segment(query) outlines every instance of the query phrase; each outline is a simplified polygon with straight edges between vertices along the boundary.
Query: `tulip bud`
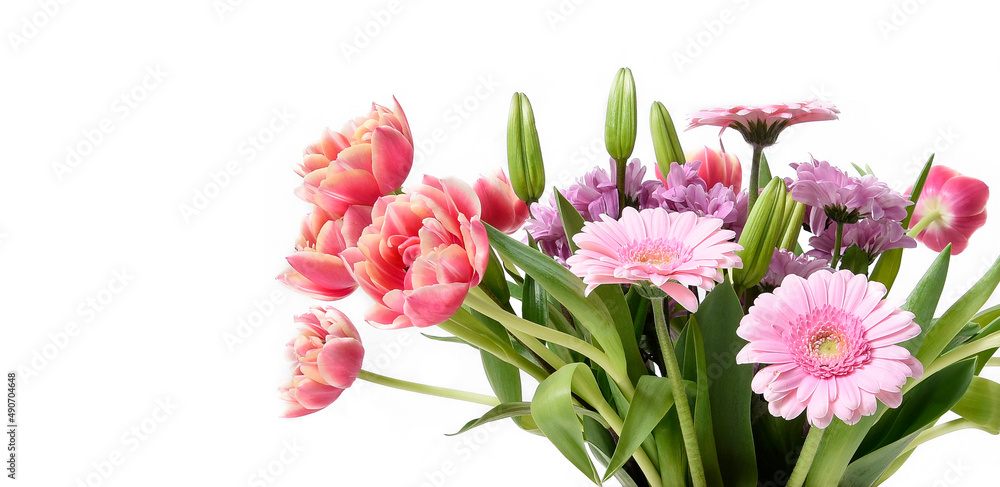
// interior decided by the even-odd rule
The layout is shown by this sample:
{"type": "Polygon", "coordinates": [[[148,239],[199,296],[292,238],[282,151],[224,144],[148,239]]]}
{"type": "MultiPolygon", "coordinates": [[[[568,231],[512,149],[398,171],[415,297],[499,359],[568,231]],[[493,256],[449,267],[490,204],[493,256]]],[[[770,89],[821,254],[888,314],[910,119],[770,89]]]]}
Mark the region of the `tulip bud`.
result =
{"type": "Polygon", "coordinates": [[[652,104],[650,116],[650,127],[657,164],[664,181],[669,172],[672,161],[682,165],[687,161],[686,160],[673,123],[669,113],[662,103],[657,101],[652,104]]]}
{"type": "Polygon", "coordinates": [[[735,286],[745,290],[759,283],[766,273],[775,249],[785,232],[785,214],[787,194],[784,181],[776,176],[764,189],[750,213],[738,243],[742,246],[743,250],[737,252],[743,263],[743,269],[733,269],[733,281],[735,286]]]}
{"type": "Polygon", "coordinates": [[[698,174],[706,183],[708,188],[712,188],[715,184],[720,183],[733,189],[734,193],[739,193],[741,188],[742,170],[739,159],[733,154],[720,151],[705,146],[685,154],[685,158],[689,161],[703,161],[698,174]]]}
{"type": "Polygon", "coordinates": [[[532,109],[526,94],[516,92],[512,97],[508,119],[507,142],[508,168],[510,175],[510,181],[516,195],[523,201],[529,204],[538,200],[545,188],[545,176],[540,146],[532,109]]]}
{"type": "Polygon", "coordinates": [[[636,137],[637,117],[635,83],[629,68],[621,68],[617,73],[609,96],[606,120],[605,141],[608,152],[616,161],[626,161],[633,151],[636,137]]]}

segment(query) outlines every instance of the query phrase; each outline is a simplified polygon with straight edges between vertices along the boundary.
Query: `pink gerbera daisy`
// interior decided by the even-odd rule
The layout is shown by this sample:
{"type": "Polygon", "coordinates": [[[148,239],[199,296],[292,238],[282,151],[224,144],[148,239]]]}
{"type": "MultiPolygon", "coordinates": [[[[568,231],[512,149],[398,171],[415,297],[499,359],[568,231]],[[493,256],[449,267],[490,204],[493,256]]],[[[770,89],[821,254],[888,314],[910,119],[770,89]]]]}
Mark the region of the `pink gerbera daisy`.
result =
{"type": "Polygon", "coordinates": [[[792,420],[805,410],[810,425],[825,429],[835,415],[849,425],[876,412],[877,399],[894,409],[902,402],[902,388],[908,377],[920,378],[923,366],[903,347],[896,345],[919,334],[920,328],[913,320],[913,314],[900,309],[897,301],[881,300],[887,289],[881,284],[847,271],[834,272],[816,272],[806,279],[790,274],[774,292],[760,295],[741,322],[736,334],[750,342],[737,355],[737,363],[774,364],[761,369],[754,377],[751,386],[754,392],[763,394],[773,415],[792,420]]]}
{"type": "Polygon", "coordinates": [[[580,249],[567,260],[570,270],[587,284],[586,295],[600,284],[651,282],[689,311],[696,311],[698,306],[697,296],[686,286],[696,286],[710,291],[723,278],[720,268],[741,268],[743,264],[735,252],[742,248],[731,240],[735,235],[734,231],[721,229],[723,221],[717,218],[701,217],[692,212],[671,213],[661,207],[638,211],[628,206],[617,221],[606,215],[601,216],[602,222],[587,222],[582,231],[574,236],[574,241],[580,249]]]}
{"type": "Polygon", "coordinates": [[[717,108],[699,111],[691,114],[688,129],[708,125],[734,129],[741,133],[746,141],[752,145],[763,147],[773,145],[781,131],[788,126],[804,122],[834,120],[838,118],[839,110],[831,103],[816,100],[802,103],[767,105],[758,106],[742,105],[726,108],[717,108]]]}

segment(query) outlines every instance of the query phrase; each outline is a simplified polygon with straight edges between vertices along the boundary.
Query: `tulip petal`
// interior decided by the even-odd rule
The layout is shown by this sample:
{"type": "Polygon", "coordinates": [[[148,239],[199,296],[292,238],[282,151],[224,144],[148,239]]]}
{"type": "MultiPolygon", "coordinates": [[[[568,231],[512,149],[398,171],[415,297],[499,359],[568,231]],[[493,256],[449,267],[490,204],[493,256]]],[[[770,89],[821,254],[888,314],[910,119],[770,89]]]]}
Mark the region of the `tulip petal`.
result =
{"type": "Polygon", "coordinates": [[[358,340],[351,338],[328,338],[317,358],[318,369],[324,380],[332,386],[345,389],[351,386],[357,377],[361,369],[365,350],[363,346],[358,340]]]}
{"type": "Polygon", "coordinates": [[[387,195],[397,190],[405,180],[409,173],[412,166],[414,151],[410,141],[399,131],[384,126],[375,129],[372,135],[371,169],[378,186],[381,195],[387,195]]]}

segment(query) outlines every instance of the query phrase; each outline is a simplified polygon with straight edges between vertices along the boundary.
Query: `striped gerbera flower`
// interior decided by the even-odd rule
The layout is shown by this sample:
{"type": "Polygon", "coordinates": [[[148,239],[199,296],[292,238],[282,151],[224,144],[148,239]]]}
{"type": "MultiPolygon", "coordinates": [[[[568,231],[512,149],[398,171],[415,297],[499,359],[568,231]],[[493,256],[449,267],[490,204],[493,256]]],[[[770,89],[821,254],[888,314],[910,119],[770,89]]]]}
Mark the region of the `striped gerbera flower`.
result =
{"type": "Polygon", "coordinates": [[[789,126],[805,122],[835,120],[840,112],[833,104],[814,100],[809,102],[755,106],[749,105],[739,105],[731,107],[709,109],[696,112],[690,115],[690,123],[687,129],[707,125],[736,129],[749,144],[762,147],[772,146],[783,129],[789,126]]]}
{"type": "Polygon", "coordinates": [[[908,377],[918,378],[923,372],[922,365],[904,348],[896,344],[917,336],[920,330],[911,313],[900,309],[897,301],[881,300],[887,291],[883,285],[847,271],[817,272],[806,279],[790,274],[773,293],[761,294],[741,322],[736,334],[749,342],[737,356],[737,363],[773,364],[758,371],[751,384],[753,391],[763,395],[773,415],[791,419],[805,411],[810,425],[825,429],[835,415],[847,424],[855,424],[864,416],[875,414],[878,399],[891,408],[898,407],[902,400],[902,388],[908,377]]]}
{"type": "Polygon", "coordinates": [[[661,207],[638,211],[629,207],[624,210],[621,220],[616,220],[606,215],[601,216],[602,222],[587,222],[582,231],[573,237],[579,250],[567,260],[570,270],[588,285],[585,292],[589,293],[600,284],[617,283],[628,284],[649,281],[689,311],[696,311],[698,305],[697,296],[686,286],[697,286],[708,291],[724,279],[720,269],[742,267],[742,262],[734,252],[742,248],[731,240],[735,235],[733,231],[720,229],[724,221],[717,218],[701,217],[692,212],[670,213],[661,207]]]}

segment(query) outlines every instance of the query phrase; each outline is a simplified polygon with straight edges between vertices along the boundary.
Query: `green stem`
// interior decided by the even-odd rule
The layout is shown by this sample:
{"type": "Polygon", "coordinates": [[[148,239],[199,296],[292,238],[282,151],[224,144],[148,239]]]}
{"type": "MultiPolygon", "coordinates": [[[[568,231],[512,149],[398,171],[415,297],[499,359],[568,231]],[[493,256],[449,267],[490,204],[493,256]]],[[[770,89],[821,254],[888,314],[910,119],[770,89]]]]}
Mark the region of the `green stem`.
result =
{"type": "Polygon", "coordinates": [[[533,363],[519,354],[510,346],[503,348],[486,337],[485,332],[472,329],[457,319],[460,313],[456,313],[452,318],[438,325],[439,328],[500,359],[524,371],[540,382],[550,375],[533,363]]]}
{"type": "Polygon", "coordinates": [[[591,360],[606,371],[619,387],[627,400],[631,401],[634,394],[634,386],[629,379],[625,370],[619,370],[613,366],[610,358],[601,350],[587,342],[568,334],[542,326],[506,312],[486,297],[484,293],[478,288],[472,288],[466,298],[465,304],[498,322],[510,331],[525,335],[529,335],[543,341],[553,343],[578,352],[591,360]]]}
{"type": "Polygon", "coordinates": [[[836,270],[836,269],[841,257],[841,247],[843,243],[843,229],[844,225],[841,221],[836,223],[835,239],[833,251],[833,257],[830,265],[832,269],[836,270]]]}
{"type": "Polygon", "coordinates": [[[763,147],[755,144],[753,146],[753,152],[748,193],[748,214],[752,209],[759,195],[759,177],[761,160],[763,147]]]}
{"type": "Polygon", "coordinates": [[[623,214],[626,198],[625,188],[627,159],[622,159],[620,160],[616,160],[616,184],[618,195],[619,217],[623,214]]]}
{"type": "Polygon", "coordinates": [[[706,479],[692,417],[679,366],[669,334],[663,309],[664,297],[650,297],[654,314],[655,326],[668,378],[670,383],[675,405],[677,411],[693,485],[697,487],[706,487],[706,479]]]}
{"type": "Polygon", "coordinates": [[[915,237],[921,233],[925,229],[941,217],[940,211],[932,210],[919,221],[908,231],[907,236],[911,237],[915,237]]]}
{"type": "Polygon", "coordinates": [[[801,487],[805,481],[819,447],[824,432],[824,428],[811,427],[803,445],[801,452],[786,487],[801,487]]]}
{"type": "Polygon", "coordinates": [[[385,386],[407,391],[419,393],[427,395],[457,400],[479,404],[491,407],[501,404],[497,397],[452,389],[432,386],[387,377],[367,371],[361,370],[358,375],[358,378],[366,381],[385,386]]]}

